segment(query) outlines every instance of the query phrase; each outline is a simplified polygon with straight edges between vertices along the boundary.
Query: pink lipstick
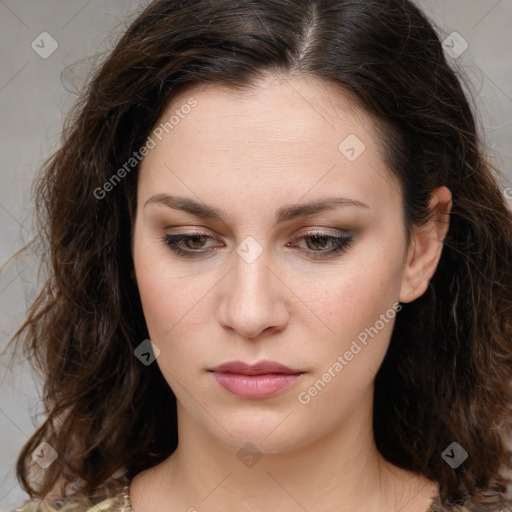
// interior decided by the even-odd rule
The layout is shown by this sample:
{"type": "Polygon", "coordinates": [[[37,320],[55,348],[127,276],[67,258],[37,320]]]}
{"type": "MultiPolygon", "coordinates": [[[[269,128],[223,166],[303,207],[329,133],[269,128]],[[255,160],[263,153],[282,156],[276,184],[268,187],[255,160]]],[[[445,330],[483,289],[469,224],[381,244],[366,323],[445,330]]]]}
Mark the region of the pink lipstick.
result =
{"type": "Polygon", "coordinates": [[[293,385],[305,372],[293,369],[276,362],[264,360],[252,365],[239,361],[231,361],[209,369],[218,383],[225,389],[233,394],[244,398],[259,399],[271,397],[293,385]]]}

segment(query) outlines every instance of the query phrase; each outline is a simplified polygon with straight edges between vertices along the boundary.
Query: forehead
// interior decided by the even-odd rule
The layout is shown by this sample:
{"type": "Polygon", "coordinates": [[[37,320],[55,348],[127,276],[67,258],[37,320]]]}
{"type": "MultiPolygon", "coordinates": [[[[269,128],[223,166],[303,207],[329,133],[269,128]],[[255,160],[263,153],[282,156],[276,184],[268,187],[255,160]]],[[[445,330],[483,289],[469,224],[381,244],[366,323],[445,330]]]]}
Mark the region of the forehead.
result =
{"type": "Polygon", "coordinates": [[[333,187],[343,191],[382,195],[385,186],[396,188],[396,183],[386,167],[379,149],[374,119],[357,107],[351,99],[334,86],[318,79],[274,76],[269,76],[242,90],[214,85],[204,85],[192,88],[174,97],[155,126],[168,127],[160,135],[161,139],[141,163],[142,188],[150,188],[154,194],[159,183],[172,188],[183,177],[201,197],[199,191],[204,193],[206,184],[216,186],[222,193],[232,188],[240,197],[251,192],[256,193],[287,192],[279,189],[286,185],[288,198],[298,198],[308,190],[314,190],[323,195],[333,187]]]}
{"type": "Polygon", "coordinates": [[[172,113],[180,109],[192,96],[197,100],[199,108],[195,107],[189,117],[201,122],[202,127],[206,127],[209,119],[226,130],[230,125],[236,133],[240,129],[250,130],[255,127],[254,135],[258,135],[260,130],[270,129],[283,135],[298,136],[320,125],[335,132],[340,129],[339,122],[356,122],[366,131],[370,131],[375,125],[375,120],[361,109],[350,95],[331,82],[310,76],[295,77],[285,75],[267,74],[242,88],[237,88],[214,84],[204,84],[193,87],[175,96],[169,103],[160,120],[168,119],[172,113]],[[198,110],[204,115],[199,117],[198,110]]]}

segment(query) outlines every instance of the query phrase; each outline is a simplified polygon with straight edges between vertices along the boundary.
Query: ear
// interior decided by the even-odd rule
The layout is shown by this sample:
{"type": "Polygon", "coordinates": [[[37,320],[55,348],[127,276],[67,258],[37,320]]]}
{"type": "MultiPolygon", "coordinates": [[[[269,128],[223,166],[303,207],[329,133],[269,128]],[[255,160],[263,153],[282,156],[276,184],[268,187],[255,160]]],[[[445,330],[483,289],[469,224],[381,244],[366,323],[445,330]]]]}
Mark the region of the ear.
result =
{"type": "Polygon", "coordinates": [[[427,289],[429,281],[434,274],[441,256],[444,240],[449,228],[449,216],[452,205],[452,195],[449,189],[443,186],[435,189],[431,196],[429,207],[432,213],[430,220],[424,226],[415,226],[413,232],[403,273],[399,300],[404,303],[411,302],[422,295],[427,289]]]}

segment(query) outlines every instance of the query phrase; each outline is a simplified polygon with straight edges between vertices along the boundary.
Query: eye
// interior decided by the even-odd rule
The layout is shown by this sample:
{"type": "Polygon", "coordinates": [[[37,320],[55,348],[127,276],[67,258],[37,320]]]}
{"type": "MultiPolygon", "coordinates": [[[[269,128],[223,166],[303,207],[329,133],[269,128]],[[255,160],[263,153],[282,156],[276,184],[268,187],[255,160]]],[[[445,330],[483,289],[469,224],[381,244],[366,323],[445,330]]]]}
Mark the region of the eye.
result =
{"type": "Polygon", "coordinates": [[[349,234],[339,235],[334,235],[322,232],[307,232],[293,242],[300,240],[305,240],[307,249],[302,252],[308,252],[307,256],[315,259],[324,258],[337,255],[347,250],[350,246],[353,240],[353,236],[349,234]],[[322,250],[325,248],[331,246],[330,250],[322,250]]]}
{"type": "Polygon", "coordinates": [[[162,239],[171,250],[179,256],[193,257],[194,253],[200,255],[209,251],[211,249],[202,250],[206,240],[213,239],[207,233],[185,233],[176,235],[166,234],[162,239]]]}
{"type": "MultiPolygon", "coordinates": [[[[315,259],[331,257],[341,253],[349,248],[352,242],[353,238],[351,234],[337,235],[321,232],[309,232],[296,239],[292,243],[286,245],[294,247],[296,242],[302,240],[306,241],[306,249],[301,249],[301,252],[307,253],[308,257],[315,259]]],[[[190,258],[201,256],[213,250],[215,248],[205,248],[205,243],[209,240],[213,240],[213,237],[205,233],[196,232],[198,233],[167,234],[161,239],[173,252],[179,256],[190,258]]]]}

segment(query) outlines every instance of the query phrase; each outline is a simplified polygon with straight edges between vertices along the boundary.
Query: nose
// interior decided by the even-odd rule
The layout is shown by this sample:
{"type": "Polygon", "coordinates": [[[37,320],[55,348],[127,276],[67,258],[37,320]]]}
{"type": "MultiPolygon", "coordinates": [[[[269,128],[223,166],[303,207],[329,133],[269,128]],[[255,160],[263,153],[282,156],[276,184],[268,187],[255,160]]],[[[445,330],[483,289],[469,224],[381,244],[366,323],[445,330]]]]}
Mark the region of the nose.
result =
{"type": "Polygon", "coordinates": [[[289,315],[285,300],[286,287],[275,272],[269,266],[265,251],[254,261],[249,263],[236,254],[234,268],[223,280],[222,295],[218,311],[218,321],[224,328],[233,329],[242,337],[254,339],[284,329],[289,319],[289,315]]]}

